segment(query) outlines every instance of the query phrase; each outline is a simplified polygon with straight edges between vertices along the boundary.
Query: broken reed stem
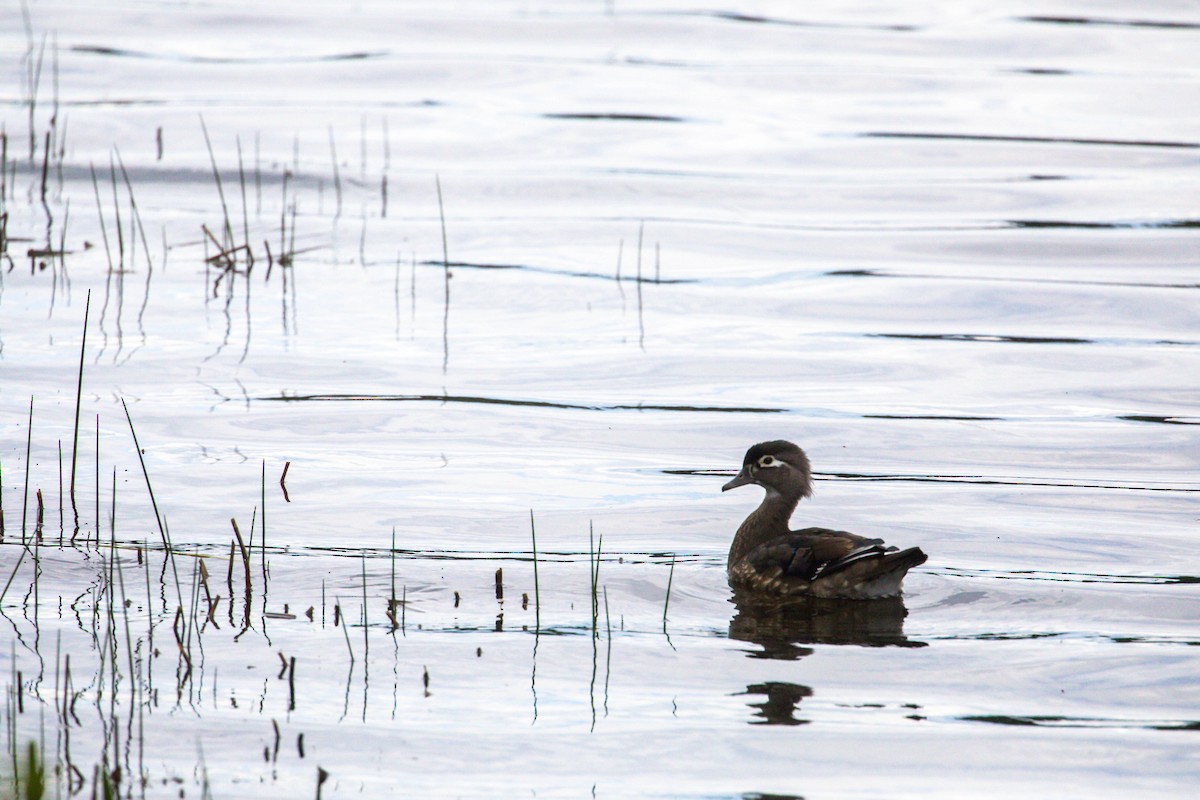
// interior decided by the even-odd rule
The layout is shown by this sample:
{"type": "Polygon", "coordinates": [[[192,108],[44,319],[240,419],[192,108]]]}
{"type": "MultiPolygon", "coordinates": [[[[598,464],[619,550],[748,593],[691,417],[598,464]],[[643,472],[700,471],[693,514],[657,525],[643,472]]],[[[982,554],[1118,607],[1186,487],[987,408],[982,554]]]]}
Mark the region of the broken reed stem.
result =
{"type": "Polygon", "coordinates": [[[538,562],[536,542],[536,533],[533,512],[531,508],[530,512],[533,567],[535,590],[535,633],[540,631],[540,591],[538,575],[538,562]]]}
{"type": "Polygon", "coordinates": [[[245,595],[247,603],[250,603],[252,589],[250,567],[250,559],[249,554],[235,519],[231,517],[231,522],[236,538],[242,559],[244,571],[245,595]]]}
{"type": "Polygon", "coordinates": [[[232,600],[233,596],[232,579],[233,566],[236,559],[236,543],[231,539],[229,561],[227,573],[227,588],[230,599],[230,613],[232,613],[232,600]]]}

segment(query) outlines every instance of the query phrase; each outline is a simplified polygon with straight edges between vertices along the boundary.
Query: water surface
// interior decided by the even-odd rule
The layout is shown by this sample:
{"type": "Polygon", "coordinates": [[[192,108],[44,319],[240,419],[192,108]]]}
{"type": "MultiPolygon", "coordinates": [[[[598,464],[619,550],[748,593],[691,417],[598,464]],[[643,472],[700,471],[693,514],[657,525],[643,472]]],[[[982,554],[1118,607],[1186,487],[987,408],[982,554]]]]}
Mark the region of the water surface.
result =
{"type": "Polygon", "coordinates": [[[1093,17],[1035,2],[874,5],[755,3],[708,9],[672,3],[323,4],[118,4],[101,13],[45,1],[13,12],[1,38],[6,224],[0,287],[0,460],[5,531],[0,558],[7,646],[0,653],[17,739],[40,739],[64,795],[93,787],[96,763],[120,768],[124,795],[303,796],[342,796],[615,797],[1176,796],[1197,782],[1197,462],[1196,165],[1200,19],[1185,5],[1108,4],[1093,17]],[[759,497],[718,490],[749,444],[782,436],[807,448],[819,480],[796,518],[924,547],[931,560],[908,578],[903,604],[762,610],[731,599],[723,569],[730,534],[759,497]],[[252,589],[246,587],[230,518],[246,542],[252,589]],[[33,543],[39,488],[46,506],[40,547],[33,543]],[[77,448],[75,395],[87,314],[77,448]],[[539,546],[536,590],[529,511],[539,546]]]}

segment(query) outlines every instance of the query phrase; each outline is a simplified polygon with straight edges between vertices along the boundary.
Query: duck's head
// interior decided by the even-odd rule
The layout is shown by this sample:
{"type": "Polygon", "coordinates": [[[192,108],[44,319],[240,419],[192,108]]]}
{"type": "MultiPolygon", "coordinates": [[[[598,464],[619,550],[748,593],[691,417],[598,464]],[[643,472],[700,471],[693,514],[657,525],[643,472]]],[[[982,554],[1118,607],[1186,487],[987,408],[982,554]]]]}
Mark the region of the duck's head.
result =
{"type": "Polygon", "coordinates": [[[812,489],[811,467],[808,458],[801,448],[789,441],[775,440],[757,444],[751,447],[745,455],[742,468],[736,476],[722,487],[722,491],[749,484],[756,484],[765,488],[769,494],[774,493],[787,497],[811,497],[812,489]]]}

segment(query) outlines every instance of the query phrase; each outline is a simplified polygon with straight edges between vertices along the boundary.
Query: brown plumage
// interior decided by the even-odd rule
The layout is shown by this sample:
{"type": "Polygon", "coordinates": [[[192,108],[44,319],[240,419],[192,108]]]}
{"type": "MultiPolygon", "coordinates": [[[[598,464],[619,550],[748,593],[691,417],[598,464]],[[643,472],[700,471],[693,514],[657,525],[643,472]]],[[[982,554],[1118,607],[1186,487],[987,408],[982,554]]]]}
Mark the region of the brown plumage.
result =
{"type": "Polygon", "coordinates": [[[811,468],[806,454],[797,446],[787,441],[777,440],[754,445],[747,451],[740,473],[722,487],[723,491],[752,483],[762,486],[767,492],[761,504],[739,527],[730,548],[727,566],[729,579],[734,588],[778,595],[804,595],[817,597],[864,599],[899,596],[902,581],[909,569],[925,562],[928,556],[917,546],[903,550],[884,545],[883,540],[863,537],[844,531],[813,527],[790,531],[788,521],[800,500],[812,494],[811,468]]]}

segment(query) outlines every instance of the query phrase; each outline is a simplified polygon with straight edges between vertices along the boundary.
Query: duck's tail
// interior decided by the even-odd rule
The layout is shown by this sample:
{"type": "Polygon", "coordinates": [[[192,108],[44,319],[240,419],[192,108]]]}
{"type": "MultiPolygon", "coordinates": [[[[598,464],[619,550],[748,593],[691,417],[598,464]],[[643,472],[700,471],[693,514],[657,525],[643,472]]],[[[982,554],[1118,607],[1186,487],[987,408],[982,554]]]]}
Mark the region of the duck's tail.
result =
{"type": "Polygon", "coordinates": [[[903,550],[888,554],[883,558],[884,572],[901,571],[902,573],[914,567],[926,563],[928,556],[918,547],[911,547],[903,550]]]}
{"type": "Polygon", "coordinates": [[[824,575],[813,582],[811,593],[818,596],[866,599],[893,597],[900,595],[902,582],[908,570],[927,561],[927,555],[917,546],[898,551],[880,553],[878,549],[862,548],[839,562],[839,569],[832,573],[827,569],[824,575]]]}

